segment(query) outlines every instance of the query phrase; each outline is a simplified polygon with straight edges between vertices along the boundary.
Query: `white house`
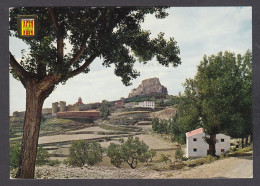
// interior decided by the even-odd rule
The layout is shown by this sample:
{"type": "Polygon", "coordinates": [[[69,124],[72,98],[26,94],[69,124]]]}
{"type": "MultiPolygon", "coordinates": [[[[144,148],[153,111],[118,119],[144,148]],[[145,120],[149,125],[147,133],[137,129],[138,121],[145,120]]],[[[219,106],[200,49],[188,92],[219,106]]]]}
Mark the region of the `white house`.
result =
{"type": "MultiPolygon", "coordinates": [[[[207,156],[209,148],[209,145],[205,142],[204,138],[206,134],[204,133],[203,128],[199,128],[199,129],[194,130],[186,133],[186,157],[190,158],[191,157],[202,157],[207,156]]],[[[226,135],[222,134],[217,134],[216,137],[216,146],[215,144],[216,151],[216,155],[220,155],[220,154],[230,150],[230,137],[226,135]]]]}
{"type": "Polygon", "coordinates": [[[155,104],[154,101],[146,101],[142,102],[135,102],[125,103],[125,107],[128,108],[142,107],[143,108],[150,108],[154,109],[155,108],[155,104]]]}
{"type": "Polygon", "coordinates": [[[155,104],[154,101],[145,101],[143,102],[139,102],[138,108],[139,107],[150,108],[154,109],[155,108],[155,104]]]}

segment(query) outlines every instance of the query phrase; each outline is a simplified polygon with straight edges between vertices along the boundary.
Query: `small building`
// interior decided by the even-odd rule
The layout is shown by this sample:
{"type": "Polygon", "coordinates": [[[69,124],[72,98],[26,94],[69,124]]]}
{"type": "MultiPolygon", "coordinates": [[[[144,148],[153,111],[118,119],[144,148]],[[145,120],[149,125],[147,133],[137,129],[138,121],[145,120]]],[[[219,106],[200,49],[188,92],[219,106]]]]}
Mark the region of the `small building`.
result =
{"type": "Polygon", "coordinates": [[[118,108],[122,108],[124,105],[125,104],[121,101],[117,102],[115,102],[115,107],[118,108]]]}
{"type": "Polygon", "coordinates": [[[142,102],[139,102],[139,107],[150,108],[154,109],[155,108],[155,104],[154,101],[146,101],[142,102]]]}
{"type": "MultiPolygon", "coordinates": [[[[199,129],[194,130],[186,133],[186,156],[187,158],[196,157],[204,157],[208,155],[209,148],[209,144],[205,142],[204,138],[206,135],[203,130],[203,128],[199,128],[199,129]]],[[[216,137],[216,143],[215,147],[216,151],[216,155],[219,155],[225,152],[230,150],[230,137],[226,135],[222,134],[217,134],[216,137]]]]}
{"type": "Polygon", "coordinates": [[[126,103],[125,106],[127,108],[134,108],[138,107],[145,108],[150,108],[154,109],[155,108],[155,104],[154,101],[144,101],[142,102],[136,102],[126,103]]]}

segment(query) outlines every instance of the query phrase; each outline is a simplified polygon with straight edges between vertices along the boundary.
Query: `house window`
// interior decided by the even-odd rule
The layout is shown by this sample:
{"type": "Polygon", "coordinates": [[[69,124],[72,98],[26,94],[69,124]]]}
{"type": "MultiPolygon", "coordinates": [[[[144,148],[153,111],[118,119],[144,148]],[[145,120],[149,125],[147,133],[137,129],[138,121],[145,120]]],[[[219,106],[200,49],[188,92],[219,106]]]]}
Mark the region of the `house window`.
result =
{"type": "Polygon", "coordinates": [[[225,150],[223,149],[221,149],[221,152],[225,152],[225,150]]]}
{"type": "Polygon", "coordinates": [[[193,138],[194,143],[196,140],[197,142],[197,138],[193,138]]]}
{"type": "Polygon", "coordinates": [[[224,139],[221,139],[221,142],[224,142],[224,139]]]}
{"type": "Polygon", "coordinates": [[[193,152],[197,152],[197,148],[195,148],[194,147],[193,152]]]}

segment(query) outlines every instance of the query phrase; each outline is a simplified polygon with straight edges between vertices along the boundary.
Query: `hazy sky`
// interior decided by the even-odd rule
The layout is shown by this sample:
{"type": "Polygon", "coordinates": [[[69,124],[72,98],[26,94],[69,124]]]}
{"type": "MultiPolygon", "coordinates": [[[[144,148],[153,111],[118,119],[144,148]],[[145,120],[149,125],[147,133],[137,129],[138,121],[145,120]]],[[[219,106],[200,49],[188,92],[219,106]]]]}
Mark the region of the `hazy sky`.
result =
{"type": "MultiPolygon", "coordinates": [[[[155,59],[144,65],[137,62],[135,67],[141,74],[138,78],[132,81],[133,85],[127,87],[122,84],[121,78],[114,75],[114,67],[106,68],[102,66],[102,59],[97,59],[92,63],[88,74],[81,74],[67,81],[65,85],[58,85],[51,95],[45,101],[44,108],[50,108],[52,102],[61,101],[66,101],[68,105],[75,103],[80,96],[84,103],[96,102],[100,102],[105,99],[108,100],[116,100],[122,97],[127,97],[131,89],[135,88],[140,84],[143,79],[158,77],[162,85],[166,86],[169,94],[176,95],[184,90],[182,85],[186,78],[193,78],[197,70],[197,67],[202,59],[204,54],[209,55],[219,53],[217,52],[227,50],[232,52],[244,54],[248,49],[252,50],[252,7],[174,7],[167,10],[169,16],[161,20],[156,18],[152,15],[148,15],[142,25],[144,29],[152,31],[151,37],[156,37],[159,32],[165,32],[165,38],[174,37],[177,42],[180,49],[180,56],[183,63],[176,68],[172,67],[167,68],[160,65],[155,59]]],[[[16,110],[21,111],[25,110],[25,103],[26,97],[24,88],[20,82],[16,80],[10,74],[10,115],[16,110]]],[[[14,38],[10,38],[10,50],[19,62],[21,56],[21,50],[28,48],[20,39],[14,38]]]]}

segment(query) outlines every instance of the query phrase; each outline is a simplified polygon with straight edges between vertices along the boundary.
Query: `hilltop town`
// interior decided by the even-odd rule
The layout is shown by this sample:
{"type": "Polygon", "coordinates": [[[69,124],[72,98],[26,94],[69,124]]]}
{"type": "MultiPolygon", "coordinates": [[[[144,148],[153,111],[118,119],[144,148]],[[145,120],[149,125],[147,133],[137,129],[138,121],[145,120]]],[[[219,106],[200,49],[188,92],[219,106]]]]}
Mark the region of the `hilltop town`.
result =
{"type": "MultiPolygon", "coordinates": [[[[194,159],[192,158],[207,157],[207,145],[203,138],[205,135],[202,128],[186,133],[187,143],[183,145],[178,144],[172,140],[170,135],[159,133],[153,128],[154,123],[157,119],[164,121],[173,119],[178,111],[178,107],[179,100],[178,96],[168,95],[168,89],[160,83],[159,78],[155,77],[149,79],[143,80],[139,86],[131,91],[127,98],[123,98],[113,101],[107,102],[110,115],[106,118],[102,118],[101,107],[105,102],[85,103],[80,97],[74,104],[68,104],[63,100],[52,103],[52,108],[44,108],[42,111],[42,121],[39,142],[39,146],[47,151],[51,160],[57,163],[56,167],[46,166],[36,166],[36,178],[85,178],[85,174],[90,175],[86,178],[157,178],[176,177],[169,169],[176,169],[180,178],[189,172],[182,173],[182,170],[188,170],[192,172],[191,168],[198,165],[192,161],[187,161],[187,164],[180,164],[174,165],[168,162],[175,162],[176,158],[174,155],[177,149],[182,149],[184,157],[194,159]],[[105,153],[102,161],[93,167],[93,172],[88,166],[80,170],[74,167],[66,166],[65,162],[70,153],[70,147],[72,143],[79,140],[92,141],[98,142],[102,148],[107,149],[113,143],[119,145],[121,140],[127,140],[129,136],[137,137],[157,153],[148,166],[142,163],[134,170],[130,170],[128,166],[123,166],[123,169],[117,169],[110,163],[108,155],[105,153]],[[161,176],[157,170],[164,172],[161,176]],[[113,173],[112,176],[109,172],[113,173]],[[197,143],[194,143],[195,139],[197,143]]],[[[16,112],[10,118],[10,142],[18,142],[21,138],[24,112],[16,112]]],[[[230,137],[221,134],[217,137],[220,142],[217,146],[217,151],[218,155],[228,152],[231,148],[230,143],[234,146],[238,144],[236,140],[231,140],[230,137]]],[[[231,161],[238,162],[235,158],[231,161]]],[[[223,160],[228,167],[228,163],[223,160]]],[[[244,164],[248,163],[245,159],[244,164]]],[[[191,173],[190,177],[195,176],[191,173]]]]}

